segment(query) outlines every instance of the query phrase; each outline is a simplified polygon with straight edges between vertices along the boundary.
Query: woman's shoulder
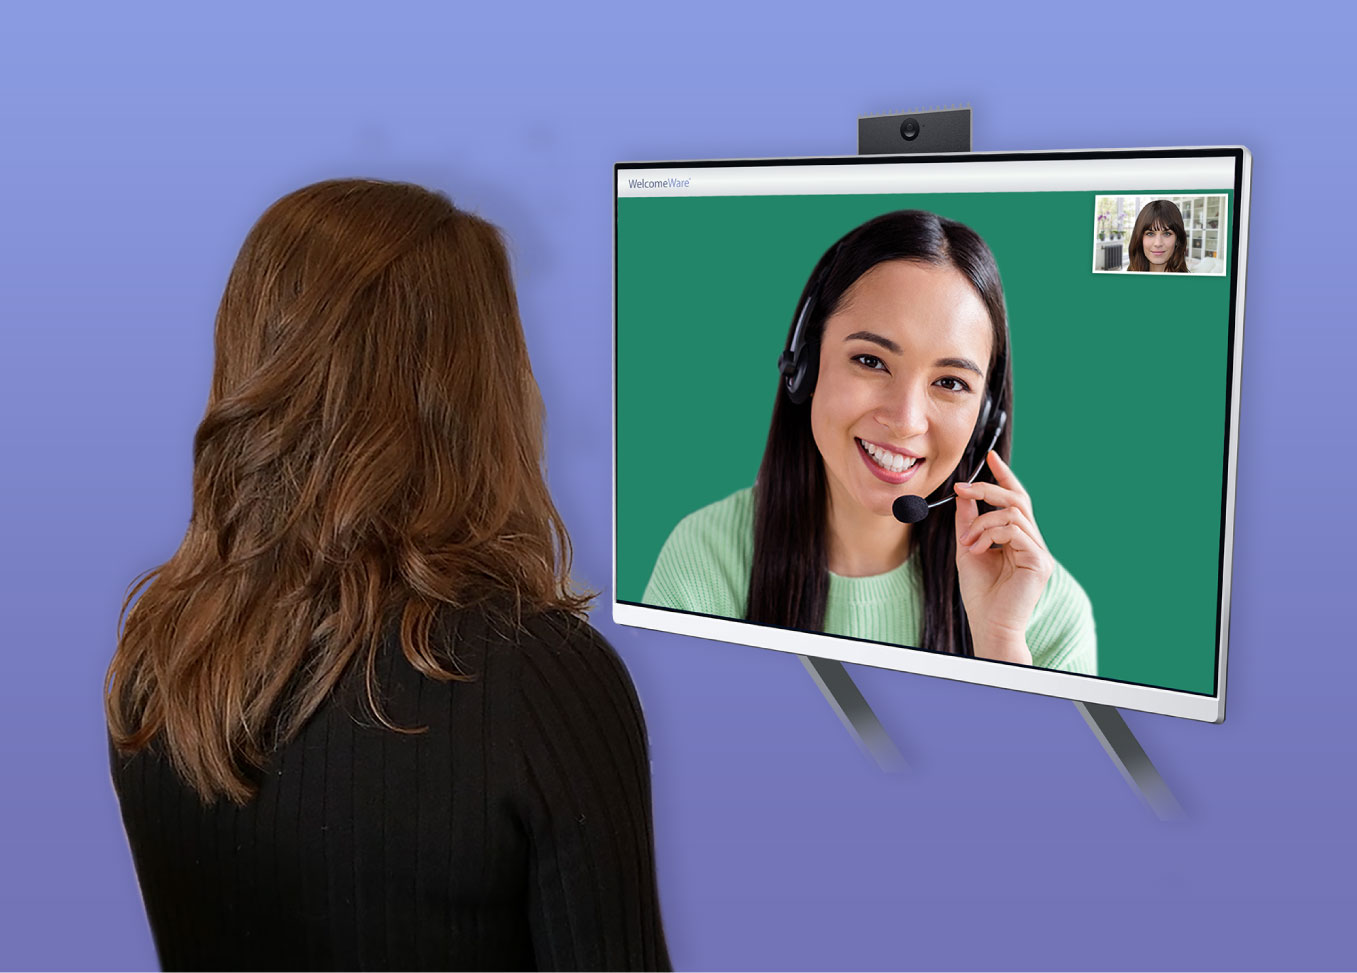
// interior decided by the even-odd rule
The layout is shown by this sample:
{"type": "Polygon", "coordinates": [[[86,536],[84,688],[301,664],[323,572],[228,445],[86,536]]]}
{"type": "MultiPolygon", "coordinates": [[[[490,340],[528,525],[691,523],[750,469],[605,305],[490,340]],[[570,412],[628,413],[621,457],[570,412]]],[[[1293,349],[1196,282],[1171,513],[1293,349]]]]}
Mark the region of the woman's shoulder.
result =
{"type": "Polygon", "coordinates": [[[743,617],[753,550],[754,496],[750,486],[684,516],[673,529],[661,550],[643,599],[648,604],[727,617],[743,617]]]}
{"type": "Polygon", "coordinates": [[[512,598],[507,596],[483,603],[458,609],[447,609],[440,616],[434,652],[475,679],[483,670],[497,670],[501,679],[509,678],[509,670],[522,670],[521,659],[534,666],[563,666],[579,669],[602,665],[625,672],[615,650],[584,616],[564,610],[521,611],[512,598]]]}
{"type": "Polygon", "coordinates": [[[1097,671],[1096,632],[1091,602],[1081,585],[1058,560],[1034,611],[1027,633],[1034,666],[1095,675],[1097,671]]]}
{"type": "Polygon", "coordinates": [[[625,677],[626,671],[616,650],[586,618],[566,611],[552,611],[526,616],[512,639],[511,649],[537,668],[552,667],[577,671],[592,671],[607,670],[625,677]]]}
{"type": "Polygon", "coordinates": [[[737,491],[722,499],[700,508],[682,518],[670,536],[691,536],[709,538],[713,536],[724,537],[735,531],[746,529],[752,532],[754,512],[753,486],[737,491]]]}
{"type": "Polygon", "coordinates": [[[628,713],[626,721],[634,730],[642,725],[634,684],[622,659],[608,640],[583,617],[562,610],[525,616],[509,643],[497,651],[513,653],[517,675],[513,688],[525,706],[539,714],[552,713],[564,718],[572,712],[578,717],[598,722],[601,718],[598,707],[605,706],[614,711],[619,707],[628,713]]]}
{"type": "Polygon", "coordinates": [[[403,673],[392,685],[383,685],[384,692],[406,690],[423,708],[411,722],[427,723],[430,711],[448,707],[447,693],[451,693],[453,705],[474,713],[500,741],[516,740],[525,746],[544,726],[557,733],[581,721],[594,726],[607,715],[612,729],[637,734],[643,724],[633,682],[618,652],[585,617],[563,610],[519,611],[510,597],[491,603],[446,610],[440,618],[431,646],[447,672],[456,673],[453,681],[430,680],[411,665],[402,666],[403,673]],[[399,684],[412,682],[415,692],[399,684]],[[434,688],[440,682],[448,688],[434,688]]]}

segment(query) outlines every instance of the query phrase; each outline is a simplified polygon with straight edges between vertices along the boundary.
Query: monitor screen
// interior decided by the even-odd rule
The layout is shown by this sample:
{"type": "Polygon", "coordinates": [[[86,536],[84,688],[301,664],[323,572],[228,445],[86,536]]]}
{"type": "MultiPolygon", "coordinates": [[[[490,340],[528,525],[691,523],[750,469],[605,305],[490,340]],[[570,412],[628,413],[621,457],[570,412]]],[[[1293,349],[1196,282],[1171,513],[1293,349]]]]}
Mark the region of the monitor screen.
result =
{"type": "Polygon", "coordinates": [[[1223,720],[1250,159],[1241,147],[620,164],[615,167],[614,494],[614,620],[631,625],[1208,721],[1223,720]]]}

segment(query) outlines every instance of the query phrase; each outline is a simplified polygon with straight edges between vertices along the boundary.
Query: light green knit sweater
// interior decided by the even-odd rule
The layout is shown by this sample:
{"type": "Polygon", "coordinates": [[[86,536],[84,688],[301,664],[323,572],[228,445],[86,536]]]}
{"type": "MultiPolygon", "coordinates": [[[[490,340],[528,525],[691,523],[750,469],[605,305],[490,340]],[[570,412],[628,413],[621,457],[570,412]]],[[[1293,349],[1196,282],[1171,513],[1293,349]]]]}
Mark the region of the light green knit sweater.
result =
{"type": "MultiPolygon", "coordinates": [[[[738,619],[745,616],[753,551],[754,504],[751,487],[688,515],[677,525],[662,548],[643,598],[645,604],[738,619]]],[[[917,557],[912,556],[897,568],[873,577],[845,577],[830,573],[825,632],[908,646],[919,646],[922,626],[922,586],[917,557]]],[[[1088,674],[1096,674],[1096,639],[1091,603],[1074,578],[1057,563],[1027,627],[1027,641],[1035,666],[1088,674]]]]}

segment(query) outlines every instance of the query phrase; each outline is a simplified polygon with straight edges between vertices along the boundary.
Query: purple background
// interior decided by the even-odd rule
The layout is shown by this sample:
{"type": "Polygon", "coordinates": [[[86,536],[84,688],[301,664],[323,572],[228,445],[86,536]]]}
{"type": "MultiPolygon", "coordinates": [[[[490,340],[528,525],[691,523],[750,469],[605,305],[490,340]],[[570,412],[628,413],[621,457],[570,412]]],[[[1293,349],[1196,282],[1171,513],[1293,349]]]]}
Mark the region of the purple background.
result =
{"type": "MultiPolygon", "coordinates": [[[[124,585],[173,551],[188,515],[191,438],[208,389],[212,316],[234,254],[251,222],[276,196],[320,177],[367,175],[427,182],[502,226],[512,241],[524,320],[549,414],[550,482],[577,543],[577,573],[605,593],[595,621],[627,659],[646,708],[652,742],[661,895],[674,961],[680,968],[1351,968],[1356,754],[1351,706],[1355,644],[1344,618],[1354,575],[1352,387],[1352,58],[1346,33],[1306,4],[1208,17],[1158,7],[1158,27],[1123,4],[1012,14],[999,5],[808,6],[630,2],[601,10],[465,10],[398,4],[372,11],[237,4],[214,14],[116,5],[8,8],[0,37],[0,540],[5,649],[0,698],[0,967],[136,969],[156,962],[106,770],[100,692],[124,585]],[[1130,713],[1127,719],[1188,810],[1187,821],[1165,826],[1137,801],[1068,702],[875,670],[853,672],[914,765],[909,775],[886,777],[861,757],[794,656],[613,627],[605,607],[610,573],[610,163],[625,160],[852,153],[857,114],[970,102],[977,150],[1245,143],[1256,154],[1228,721],[1220,727],[1130,713]]],[[[1091,454],[1086,486],[1106,497],[1108,546],[1157,542],[1145,499],[1172,496],[1173,471],[1154,467],[1155,428],[1091,454]]],[[[1201,366],[1164,350],[1163,371],[1131,394],[1171,394],[1201,366]]],[[[1094,372],[1081,391],[1106,395],[1094,372]]]]}

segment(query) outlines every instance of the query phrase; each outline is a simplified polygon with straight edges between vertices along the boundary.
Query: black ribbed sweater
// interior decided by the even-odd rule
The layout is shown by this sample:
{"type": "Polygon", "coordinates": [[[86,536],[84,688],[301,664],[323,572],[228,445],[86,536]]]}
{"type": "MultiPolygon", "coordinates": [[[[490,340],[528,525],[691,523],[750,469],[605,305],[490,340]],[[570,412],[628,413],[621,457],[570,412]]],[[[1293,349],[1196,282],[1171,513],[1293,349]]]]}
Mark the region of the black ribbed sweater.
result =
{"type": "Polygon", "coordinates": [[[528,618],[520,631],[469,611],[440,625],[440,640],[475,681],[443,683],[422,676],[405,661],[393,637],[379,651],[376,681],[387,717],[399,726],[428,726],[427,733],[406,736],[375,724],[360,705],[362,665],[260,773],[258,796],[242,808],[223,800],[205,808],[155,745],[127,759],[113,755],[113,778],[160,961],[166,969],[665,969],[670,966],[657,901],[646,738],[640,707],[626,670],[608,643],[588,625],[558,614],[528,618]]]}

